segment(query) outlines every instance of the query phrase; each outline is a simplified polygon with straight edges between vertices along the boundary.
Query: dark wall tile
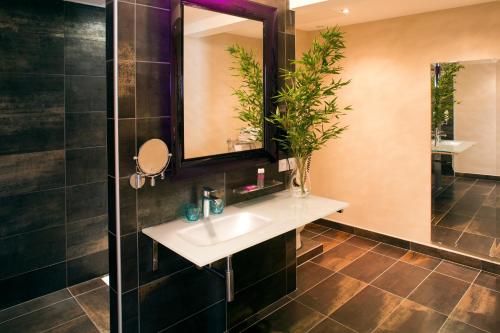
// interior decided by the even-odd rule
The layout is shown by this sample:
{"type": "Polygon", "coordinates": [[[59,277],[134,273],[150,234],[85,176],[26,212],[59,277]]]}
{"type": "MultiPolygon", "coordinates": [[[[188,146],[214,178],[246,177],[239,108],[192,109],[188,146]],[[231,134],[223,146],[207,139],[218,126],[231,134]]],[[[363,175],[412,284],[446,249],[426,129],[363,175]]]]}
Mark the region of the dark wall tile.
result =
{"type": "Polygon", "coordinates": [[[138,287],[138,262],[137,233],[134,233],[121,237],[121,263],[122,291],[126,292],[138,287]]]}
{"type": "Polygon", "coordinates": [[[118,68],[118,114],[119,118],[131,118],[135,117],[135,103],[136,75],[136,62],[128,60],[126,61],[119,61],[118,68]]]}
{"type": "Polygon", "coordinates": [[[70,149],[91,147],[100,146],[106,146],[106,112],[90,112],[88,113],[76,113],[66,114],[66,120],[65,124],[66,128],[66,147],[70,149]]]}
{"type": "Polygon", "coordinates": [[[67,285],[70,286],[108,273],[108,250],[103,251],[92,254],[82,257],[67,261],[67,285]]]}
{"type": "Polygon", "coordinates": [[[65,37],[91,39],[100,40],[104,45],[106,28],[105,23],[105,10],[100,7],[92,6],[69,2],[65,2],[64,8],[65,12],[65,37]]]}
{"type": "Polygon", "coordinates": [[[113,35],[114,35],[113,31],[114,23],[113,2],[107,2],[106,5],[105,9],[106,21],[106,60],[110,60],[113,59],[113,55],[114,51],[113,52],[114,40],[113,35]]]}
{"type": "Polygon", "coordinates": [[[233,302],[227,304],[227,317],[228,328],[235,326],[246,318],[254,314],[260,310],[286,295],[286,270],[284,269],[280,271],[252,286],[235,294],[235,298],[233,302]]]}
{"type": "Polygon", "coordinates": [[[137,63],[137,117],[149,117],[170,116],[170,64],[146,63],[137,63]]]}
{"type": "MultiPolygon", "coordinates": [[[[135,173],[136,169],[136,163],[133,157],[137,155],[136,148],[136,119],[120,119],[118,124],[118,128],[119,144],[118,142],[119,150],[119,172],[120,177],[127,177],[135,173]]],[[[110,167],[115,168],[111,164],[110,167]]]]}
{"type": "Polygon", "coordinates": [[[107,187],[106,182],[95,183],[75,186],[67,188],[66,197],[67,217],[67,221],[70,222],[106,214],[107,210],[107,187]]]}
{"type": "Polygon", "coordinates": [[[106,139],[107,153],[107,170],[108,176],[116,177],[115,176],[115,136],[114,138],[115,132],[115,126],[114,119],[107,119],[106,139]]]}
{"type": "Polygon", "coordinates": [[[65,240],[66,238],[64,225],[58,226],[29,233],[26,233],[2,239],[0,243],[0,261],[2,264],[0,270],[0,279],[5,279],[15,275],[54,264],[65,260],[65,240]]]}
{"type": "Polygon", "coordinates": [[[64,148],[64,114],[60,112],[56,113],[46,112],[48,113],[28,114],[24,113],[18,114],[11,114],[6,116],[0,115],[0,154],[13,153],[34,152],[61,149],[64,148]]]}
{"type": "Polygon", "coordinates": [[[97,147],[95,148],[88,148],[69,150],[66,153],[66,185],[69,186],[96,182],[105,181],[107,177],[107,160],[106,147],[97,147]]]}
{"type": "Polygon", "coordinates": [[[59,73],[63,72],[64,11],[63,13],[63,1],[53,1],[43,6],[36,6],[31,3],[16,1],[9,1],[2,4],[0,11],[0,21],[5,22],[0,29],[0,43],[2,47],[0,51],[0,71],[4,72],[59,73]]]}
{"type": "Polygon", "coordinates": [[[237,253],[233,257],[233,268],[235,272],[235,291],[237,292],[266,277],[285,268],[286,264],[286,234],[281,235],[237,253]]]}
{"type": "Polygon", "coordinates": [[[56,188],[64,186],[64,150],[56,150],[54,151],[0,156],[0,197],[34,191],[44,190],[56,188]]]}
{"type": "Polygon", "coordinates": [[[170,0],[137,0],[137,4],[141,4],[155,7],[167,9],[170,9],[170,0]]]}
{"type": "Polygon", "coordinates": [[[142,6],[137,6],[136,9],[136,43],[137,52],[136,52],[137,60],[145,61],[166,62],[170,62],[170,33],[171,29],[170,24],[170,12],[166,10],[142,6]]]}
{"type": "Polygon", "coordinates": [[[65,76],[65,113],[97,111],[106,111],[106,77],[86,76],[65,76]]]}
{"type": "Polygon", "coordinates": [[[158,269],[154,272],[152,266],[153,242],[151,238],[139,232],[139,284],[143,285],[152,281],[187,268],[193,265],[192,263],[165,247],[159,244],[158,249],[158,269]]]}
{"type": "Polygon", "coordinates": [[[171,149],[171,119],[168,117],[163,117],[161,118],[149,118],[137,119],[137,149],[139,150],[142,144],[149,140],[153,138],[157,138],[163,140],[171,149]]]}
{"type": "Polygon", "coordinates": [[[0,80],[0,134],[0,154],[30,152],[51,150],[63,148],[64,132],[64,96],[63,92],[64,80],[62,76],[55,76],[49,77],[26,75],[4,75],[0,80]]]}
{"type": "Polygon", "coordinates": [[[120,181],[120,219],[121,235],[124,235],[137,232],[137,190],[136,190],[130,186],[129,178],[121,178],[120,181]]]}
{"type": "Polygon", "coordinates": [[[106,105],[107,117],[110,118],[114,118],[114,66],[114,62],[111,60],[106,62],[106,105]]]}
{"type": "Polygon", "coordinates": [[[170,276],[152,282],[139,288],[140,308],[140,330],[143,332],[158,331],[167,327],[190,315],[207,307],[223,299],[225,292],[223,279],[216,275],[205,270],[199,270],[193,267],[170,276]]]}
{"type": "Polygon", "coordinates": [[[178,323],[171,326],[165,330],[161,331],[163,333],[173,333],[196,332],[216,333],[225,332],[226,328],[225,301],[221,301],[216,304],[178,323]]]}
{"type": "Polygon", "coordinates": [[[0,198],[0,237],[5,237],[36,230],[64,224],[65,218],[65,193],[64,189],[57,189],[53,190],[32,193],[0,198]],[[39,213],[43,211],[43,215],[39,213]]]}
{"type": "Polygon", "coordinates": [[[108,232],[109,264],[109,283],[110,288],[116,290],[117,288],[117,278],[118,274],[117,267],[118,267],[117,262],[117,242],[116,235],[111,232],[108,232]]]}
{"type": "Polygon", "coordinates": [[[36,270],[4,280],[0,280],[0,293],[2,296],[0,299],[0,309],[2,309],[54,291],[64,288],[66,285],[66,263],[61,263],[36,270]]]}
{"type": "Polygon", "coordinates": [[[67,225],[67,259],[70,259],[87,255],[105,250],[108,248],[108,224],[107,215],[103,215],[98,217],[81,220],[67,225]]]}
{"type": "Polygon", "coordinates": [[[138,193],[138,220],[141,229],[145,227],[156,225],[176,218],[182,215],[182,206],[188,202],[198,203],[202,193],[202,187],[207,186],[216,189],[224,189],[224,174],[216,174],[201,177],[179,180],[173,180],[170,178],[157,182],[155,187],[147,186],[143,187],[138,193]]]}
{"type": "Polygon", "coordinates": [[[123,333],[135,333],[139,331],[139,321],[138,298],[138,289],[133,290],[122,294],[122,308],[123,314],[122,329],[123,333]]]}
{"type": "Polygon", "coordinates": [[[132,4],[122,2],[118,2],[118,18],[119,16],[118,25],[118,58],[121,60],[135,60],[135,6],[132,4]]]}
{"type": "Polygon", "coordinates": [[[97,40],[78,38],[65,38],[65,73],[68,75],[82,75],[105,76],[106,71],[105,66],[105,46],[103,41],[97,40]]]}

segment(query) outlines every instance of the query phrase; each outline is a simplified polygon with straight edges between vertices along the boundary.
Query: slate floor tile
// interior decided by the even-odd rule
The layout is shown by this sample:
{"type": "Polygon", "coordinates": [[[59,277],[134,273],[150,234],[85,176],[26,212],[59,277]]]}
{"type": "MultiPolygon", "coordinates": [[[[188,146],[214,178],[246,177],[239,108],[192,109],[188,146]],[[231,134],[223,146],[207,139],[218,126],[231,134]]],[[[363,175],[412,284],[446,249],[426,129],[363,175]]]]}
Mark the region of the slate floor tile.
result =
{"type": "Polygon", "coordinates": [[[307,306],[320,312],[325,315],[329,315],[349,300],[353,296],[367,285],[360,281],[338,273],[323,281],[308,291],[297,298],[297,300],[307,306]]]}
{"type": "Polygon", "coordinates": [[[380,333],[433,333],[438,332],[440,328],[446,320],[446,316],[423,306],[408,300],[404,300],[398,308],[393,312],[389,318],[385,320],[375,332],[380,333]]]}
{"type": "Polygon", "coordinates": [[[430,271],[402,262],[398,262],[385,272],[372,283],[373,285],[395,294],[401,297],[406,297],[429,275],[430,271]]]}
{"type": "Polygon", "coordinates": [[[257,332],[261,333],[274,332],[280,332],[299,333],[306,332],[314,326],[319,321],[324,317],[321,314],[295,301],[292,301],[286,305],[262,320],[253,326],[243,332],[257,332]]]}
{"type": "Polygon", "coordinates": [[[341,270],[340,272],[346,275],[348,275],[364,282],[369,283],[375,279],[392,265],[396,262],[396,260],[373,252],[368,252],[341,270]]]}
{"type": "Polygon", "coordinates": [[[469,325],[452,319],[448,319],[439,332],[442,333],[484,333],[485,331],[479,329],[469,325]]]}
{"type": "Polygon", "coordinates": [[[402,257],[401,260],[407,263],[414,265],[431,270],[432,270],[440,263],[440,259],[433,257],[420,253],[412,251],[410,251],[402,257]]]}
{"type": "Polygon", "coordinates": [[[341,269],[366,252],[366,250],[343,243],[339,245],[315,258],[311,261],[332,270],[337,271],[341,269]]]}
{"type": "Polygon", "coordinates": [[[423,281],[418,288],[407,298],[413,301],[447,315],[451,313],[451,312],[460,300],[470,285],[465,282],[439,273],[433,272],[430,276],[423,281]]]}
{"type": "Polygon", "coordinates": [[[298,296],[321,281],[334,274],[334,272],[319,265],[315,264],[311,262],[307,262],[297,267],[297,289],[292,293],[288,295],[294,298],[298,296]]]}
{"type": "Polygon", "coordinates": [[[479,275],[475,281],[474,280],[474,284],[491,289],[495,291],[500,292],[500,276],[495,274],[483,271],[481,271],[479,275]]]}
{"type": "Polygon", "coordinates": [[[479,270],[451,262],[447,261],[442,261],[436,269],[435,271],[455,278],[471,283],[476,277],[479,273],[479,270]]]}
{"type": "Polygon", "coordinates": [[[370,332],[376,328],[399,304],[402,300],[401,298],[377,288],[368,286],[356,295],[345,304],[333,313],[330,317],[340,323],[361,333],[370,332]]]}
{"type": "Polygon", "coordinates": [[[319,242],[323,244],[323,252],[326,252],[340,244],[341,242],[337,240],[330,238],[326,236],[320,235],[318,235],[314,237],[313,236],[312,240],[319,242]]]}
{"type": "Polygon", "coordinates": [[[356,332],[328,318],[326,318],[311,330],[307,333],[354,333],[356,332]]]}
{"type": "Polygon", "coordinates": [[[367,250],[371,249],[377,245],[379,244],[379,243],[373,240],[366,238],[358,236],[354,236],[345,241],[346,245],[347,244],[359,247],[367,250]]]}
{"type": "Polygon", "coordinates": [[[109,295],[109,288],[105,286],[83,294],[77,296],[77,300],[81,306],[100,331],[105,332],[110,332],[109,295]]]}
{"type": "Polygon", "coordinates": [[[391,257],[395,259],[398,259],[405,255],[408,251],[407,249],[402,248],[390,245],[383,243],[381,243],[371,250],[371,251],[387,256],[391,257]]]}
{"type": "Polygon", "coordinates": [[[0,332],[4,333],[35,332],[39,332],[53,328],[85,314],[81,308],[73,298],[70,298],[52,305],[10,320],[0,324],[0,332]]]}
{"type": "Polygon", "coordinates": [[[452,318],[492,333],[497,332],[500,325],[500,293],[494,291],[477,285],[472,285],[466,293],[453,312],[450,316],[452,318]]]}

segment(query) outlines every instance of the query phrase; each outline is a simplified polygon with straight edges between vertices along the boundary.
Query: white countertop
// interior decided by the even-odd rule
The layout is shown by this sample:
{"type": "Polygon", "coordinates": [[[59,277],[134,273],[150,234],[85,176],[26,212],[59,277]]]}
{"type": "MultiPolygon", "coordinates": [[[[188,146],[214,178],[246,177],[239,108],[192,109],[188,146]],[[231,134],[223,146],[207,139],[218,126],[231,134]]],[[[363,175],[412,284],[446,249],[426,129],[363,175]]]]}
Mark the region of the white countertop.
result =
{"type": "MultiPolygon", "coordinates": [[[[244,212],[261,216],[270,219],[270,223],[263,227],[234,238],[216,244],[205,246],[196,245],[180,236],[179,232],[186,232],[186,228],[205,223],[209,229],[210,221],[200,221],[188,223],[183,219],[179,219],[152,227],[143,229],[142,232],[161,244],[197,265],[201,267],[265,241],[346,208],[348,203],[311,195],[306,198],[294,198],[287,190],[273,194],[264,196],[227,207],[221,215],[210,215],[215,219],[244,212]]],[[[211,237],[208,229],[206,237],[211,237]]]]}
{"type": "Polygon", "coordinates": [[[477,143],[475,142],[468,141],[452,140],[442,140],[438,146],[434,146],[434,141],[432,141],[432,151],[433,153],[444,154],[457,154],[461,153],[470,148],[477,143]]]}

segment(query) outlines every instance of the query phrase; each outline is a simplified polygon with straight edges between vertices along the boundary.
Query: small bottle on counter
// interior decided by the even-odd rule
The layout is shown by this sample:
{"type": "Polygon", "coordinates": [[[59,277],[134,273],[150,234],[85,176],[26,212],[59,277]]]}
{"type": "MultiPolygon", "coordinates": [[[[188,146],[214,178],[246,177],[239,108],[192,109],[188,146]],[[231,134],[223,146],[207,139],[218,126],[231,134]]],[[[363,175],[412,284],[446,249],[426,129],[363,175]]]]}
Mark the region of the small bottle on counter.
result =
{"type": "Polygon", "coordinates": [[[264,188],[265,174],[265,169],[263,168],[258,168],[257,179],[257,187],[260,188],[264,188]]]}

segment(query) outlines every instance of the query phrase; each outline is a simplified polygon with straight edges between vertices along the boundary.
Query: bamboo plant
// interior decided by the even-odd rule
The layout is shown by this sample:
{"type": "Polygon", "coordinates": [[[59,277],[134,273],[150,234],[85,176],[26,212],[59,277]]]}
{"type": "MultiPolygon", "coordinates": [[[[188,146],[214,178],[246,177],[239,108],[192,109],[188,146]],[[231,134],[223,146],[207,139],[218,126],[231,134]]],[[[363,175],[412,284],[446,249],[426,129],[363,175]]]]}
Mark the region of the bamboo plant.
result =
{"type": "Polygon", "coordinates": [[[342,69],[338,63],[344,58],[345,43],[343,34],[338,27],[326,29],[314,40],[310,49],[304,53],[301,59],[293,61],[295,70],[282,70],[285,86],[277,93],[276,100],[282,108],[278,108],[268,120],[283,131],[283,136],[276,139],[283,150],[295,158],[297,166],[296,173],[292,178],[292,185],[300,189],[299,197],[307,196],[309,190],[307,186],[311,155],[315,151],[319,150],[330,140],[339,137],[348,127],[340,125],[339,118],[352,108],[350,106],[342,107],[338,105],[337,91],[349,84],[350,80],[345,81],[340,76],[342,69]]]}
{"type": "Polygon", "coordinates": [[[455,104],[461,103],[455,99],[455,92],[456,76],[460,70],[465,67],[459,63],[455,62],[453,63],[448,63],[436,64],[432,73],[431,91],[432,101],[432,127],[433,131],[440,130],[442,126],[448,122],[453,116],[453,111],[455,104]]]}
{"type": "Polygon", "coordinates": [[[227,50],[234,60],[234,67],[229,68],[233,71],[233,75],[241,78],[242,82],[239,87],[233,89],[233,95],[237,97],[239,103],[236,107],[237,117],[249,126],[241,130],[249,131],[255,136],[257,141],[262,141],[263,137],[264,105],[263,86],[263,73],[261,65],[257,61],[253,52],[247,51],[242,45],[235,44],[227,48],[227,50]]]}

